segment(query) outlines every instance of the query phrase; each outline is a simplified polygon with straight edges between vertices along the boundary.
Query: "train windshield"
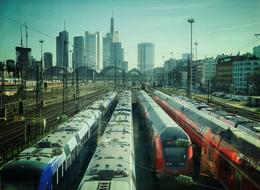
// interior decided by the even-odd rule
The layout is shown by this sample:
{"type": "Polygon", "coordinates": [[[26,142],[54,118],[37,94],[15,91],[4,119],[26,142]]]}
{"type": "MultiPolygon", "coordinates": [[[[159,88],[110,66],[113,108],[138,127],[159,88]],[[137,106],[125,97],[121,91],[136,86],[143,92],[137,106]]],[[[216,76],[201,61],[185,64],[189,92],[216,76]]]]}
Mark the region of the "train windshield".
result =
{"type": "Polygon", "coordinates": [[[169,167],[183,167],[185,166],[186,154],[186,148],[180,147],[165,147],[164,149],[164,153],[166,162],[166,166],[169,167]]]}
{"type": "Polygon", "coordinates": [[[19,174],[15,172],[10,172],[6,171],[1,174],[1,189],[6,190],[21,190],[19,189],[33,190],[38,189],[39,181],[40,177],[38,173],[34,172],[27,173],[25,174],[21,174],[19,171],[19,174]]]}

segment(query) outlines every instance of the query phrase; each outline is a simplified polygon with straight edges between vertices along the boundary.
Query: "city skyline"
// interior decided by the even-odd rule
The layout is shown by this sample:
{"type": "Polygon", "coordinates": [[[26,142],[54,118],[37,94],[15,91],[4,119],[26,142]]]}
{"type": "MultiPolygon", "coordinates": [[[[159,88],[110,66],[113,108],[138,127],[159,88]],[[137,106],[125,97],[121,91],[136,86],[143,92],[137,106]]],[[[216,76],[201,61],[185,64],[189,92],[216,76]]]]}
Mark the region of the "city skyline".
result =
{"type": "MultiPolygon", "coordinates": [[[[165,0],[161,2],[153,1],[126,1],[122,2],[117,0],[111,1],[93,1],[83,2],[78,0],[72,3],[69,1],[32,1],[26,0],[22,2],[15,0],[8,1],[2,0],[0,3],[0,9],[1,13],[0,18],[0,31],[2,35],[0,43],[0,60],[15,59],[15,46],[20,46],[20,25],[10,20],[13,19],[21,23],[27,22],[29,36],[28,47],[32,48],[32,54],[38,61],[40,57],[40,47],[39,40],[44,39],[43,48],[44,52],[50,52],[54,55],[53,60],[56,60],[55,41],[55,36],[64,29],[64,19],[66,22],[66,29],[69,33],[69,40],[72,44],[74,36],[84,35],[84,31],[100,31],[103,38],[110,29],[110,19],[113,9],[116,28],[120,33],[120,40],[124,45],[125,53],[124,57],[129,63],[129,68],[137,67],[137,44],[145,41],[149,41],[155,44],[155,66],[162,66],[162,56],[169,58],[172,51],[174,58],[180,58],[182,53],[188,53],[190,36],[189,25],[187,21],[189,17],[195,18],[194,29],[194,40],[198,42],[198,58],[216,56],[223,53],[228,54],[233,54],[251,52],[253,47],[260,44],[260,40],[256,39],[254,34],[259,33],[260,19],[258,12],[258,8],[260,8],[260,2],[255,0],[249,2],[245,2],[241,0],[237,1],[228,2],[221,0],[196,2],[192,0],[186,2],[165,0]]],[[[24,25],[23,27],[23,40],[25,43],[24,25]]],[[[70,45],[69,49],[73,49],[70,45]]]]}

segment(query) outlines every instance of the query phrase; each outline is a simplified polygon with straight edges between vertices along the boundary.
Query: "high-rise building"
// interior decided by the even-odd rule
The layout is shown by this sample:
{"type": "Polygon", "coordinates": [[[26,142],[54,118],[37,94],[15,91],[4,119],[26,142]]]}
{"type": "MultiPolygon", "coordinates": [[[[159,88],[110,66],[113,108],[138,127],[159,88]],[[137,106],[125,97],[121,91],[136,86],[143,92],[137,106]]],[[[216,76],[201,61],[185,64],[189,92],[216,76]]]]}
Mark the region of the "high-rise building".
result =
{"type": "Polygon", "coordinates": [[[93,34],[87,31],[85,33],[85,47],[86,65],[87,67],[96,69],[97,65],[97,35],[98,34],[94,33],[93,34]]]}
{"type": "Polygon", "coordinates": [[[64,30],[65,31],[59,32],[59,36],[56,37],[56,65],[58,66],[65,67],[69,67],[69,60],[68,47],[69,37],[68,32],[64,30]]]}
{"type": "Polygon", "coordinates": [[[107,32],[106,37],[103,38],[103,69],[111,65],[111,46],[112,40],[109,32],[108,34],[107,32]]]}
{"type": "Polygon", "coordinates": [[[127,71],[128,67],[128,62],[126,61],[124,61],[124,50],[120,41],[119,40],[119,33],[118,31],[114,31],[114,19],[115,18],[111,17],[110,29],[110,33],[108,33],[107,32],[106,37],[103,38],[103,69],[109,66],[115,66],[124,70],[127,71]]]}
{"type": "Polygon", "coordinates": [[[260,57],[260,45],[253,48],[253,53],[255,56],[260,57]]]}
{"type": "Polygon", "coordinates": [[[111,65],[109,66],[115,66],[119,68],[124,69],[128,67],[129,66],[125,66],[126,62],[125,64],[124,57],[124,48],[123,50],[121,42],[112,42],[111,51],[111,65]]]}
{"type": "Polygon", "coordinates": [[[154,44],[150,43],[139,43],[138,46],[138,63],[137,68],[142,72],[149,70],[152,70],[154,67],[154,44]]]}
{"type": "Polygon", "coordinates": [[[182,56],[182,60],[187,61],[190,57],[191,54],[189,53],[183,53],[182,56]]]}
{"type": "Polygon", "coordinates": [[[46,70],[52,67],[53,65],[53,57],[51,52],[45,52],[44,55],[44,66],[45,70],[46,70]]]}
{"type": "Polygon", "coordinates": [[[113,35],[113,40],[112,38],[113,42],[119,42],[119,31],[115,31],[113,35]]]}
{"type": "Polygon", "coordinates": [[[82,66],[84,66],[84,37],[82,36],[77,36],[73,38],[73,58],[74,64],[76,68],[82,66]]]}

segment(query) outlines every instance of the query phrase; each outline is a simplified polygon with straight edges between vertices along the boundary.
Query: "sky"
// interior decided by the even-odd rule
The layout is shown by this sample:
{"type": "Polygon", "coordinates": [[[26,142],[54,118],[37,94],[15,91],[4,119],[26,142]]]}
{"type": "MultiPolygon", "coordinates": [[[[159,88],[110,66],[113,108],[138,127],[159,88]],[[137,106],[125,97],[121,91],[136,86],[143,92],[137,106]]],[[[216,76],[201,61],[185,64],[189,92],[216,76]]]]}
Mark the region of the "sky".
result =
{"type": "MultiPolygon", "coordinates": [[[[32,47],[32,54],[36,59],[40,59],[40,45],[39,40],[44,40],[43,49],[44,52],[52,52],[54,56],[54,62],[56,62],[56,37],[60,31],[64,30],[64,21],[66,21],[66,29],[69,33],[69,41],[73,42],[73,36],[77,36],[84,35],[85,31],[95,32],[100,31],[103,37],[110,29],[110,18],[113,12],[115,23],[115,30],[119,31],[120,35],[120,40],[125,50],[125,58],[129,63],[129,69],[137,66],[137,44],[141,42],[151,42],[155,44],[155,66],[161,66],[164,59],[170,58],[173,51],[173,58],[181,58],[181,54],[190,52],[190,24],[187,22],[188,18],[194,18],[195,22],[193,25],[193,42],[198,41],[198,59],[207,57],[216,56],[219,54],[233,54],[251,52],[254,46],[260,45],[260,40],[253,35],[260,32],[260,0],[0,0],[0,60],[15,59],[15,46],[20,46],[20,25],[26,22],[28,27],[28,47],[32,47]]],[[[25,44],[25,30],[22,26],[23,40],[25,44]]]]}

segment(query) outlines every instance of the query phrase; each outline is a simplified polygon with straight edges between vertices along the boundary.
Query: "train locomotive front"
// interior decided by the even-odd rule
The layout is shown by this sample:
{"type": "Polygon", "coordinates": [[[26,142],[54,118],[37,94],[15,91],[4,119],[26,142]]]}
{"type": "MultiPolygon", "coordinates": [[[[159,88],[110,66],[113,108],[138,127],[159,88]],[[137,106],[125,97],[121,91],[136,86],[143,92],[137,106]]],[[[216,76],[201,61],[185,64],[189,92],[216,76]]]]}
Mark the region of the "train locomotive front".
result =
{"type": "Polygon", "coordinates": [[[166,178],[170,176],[175,176],[183,174],[188,175],[192,173],[193,168],[193,164],[192,155],[193,157],[192,145],[189,137],[182,128],[177,125],[144,91],[140,91],[138,98],[138,102],[141,112],[144,117],[146,125],[148,129],[152,147],[152,156],[155,170],[158,178],[166,178]]]}

